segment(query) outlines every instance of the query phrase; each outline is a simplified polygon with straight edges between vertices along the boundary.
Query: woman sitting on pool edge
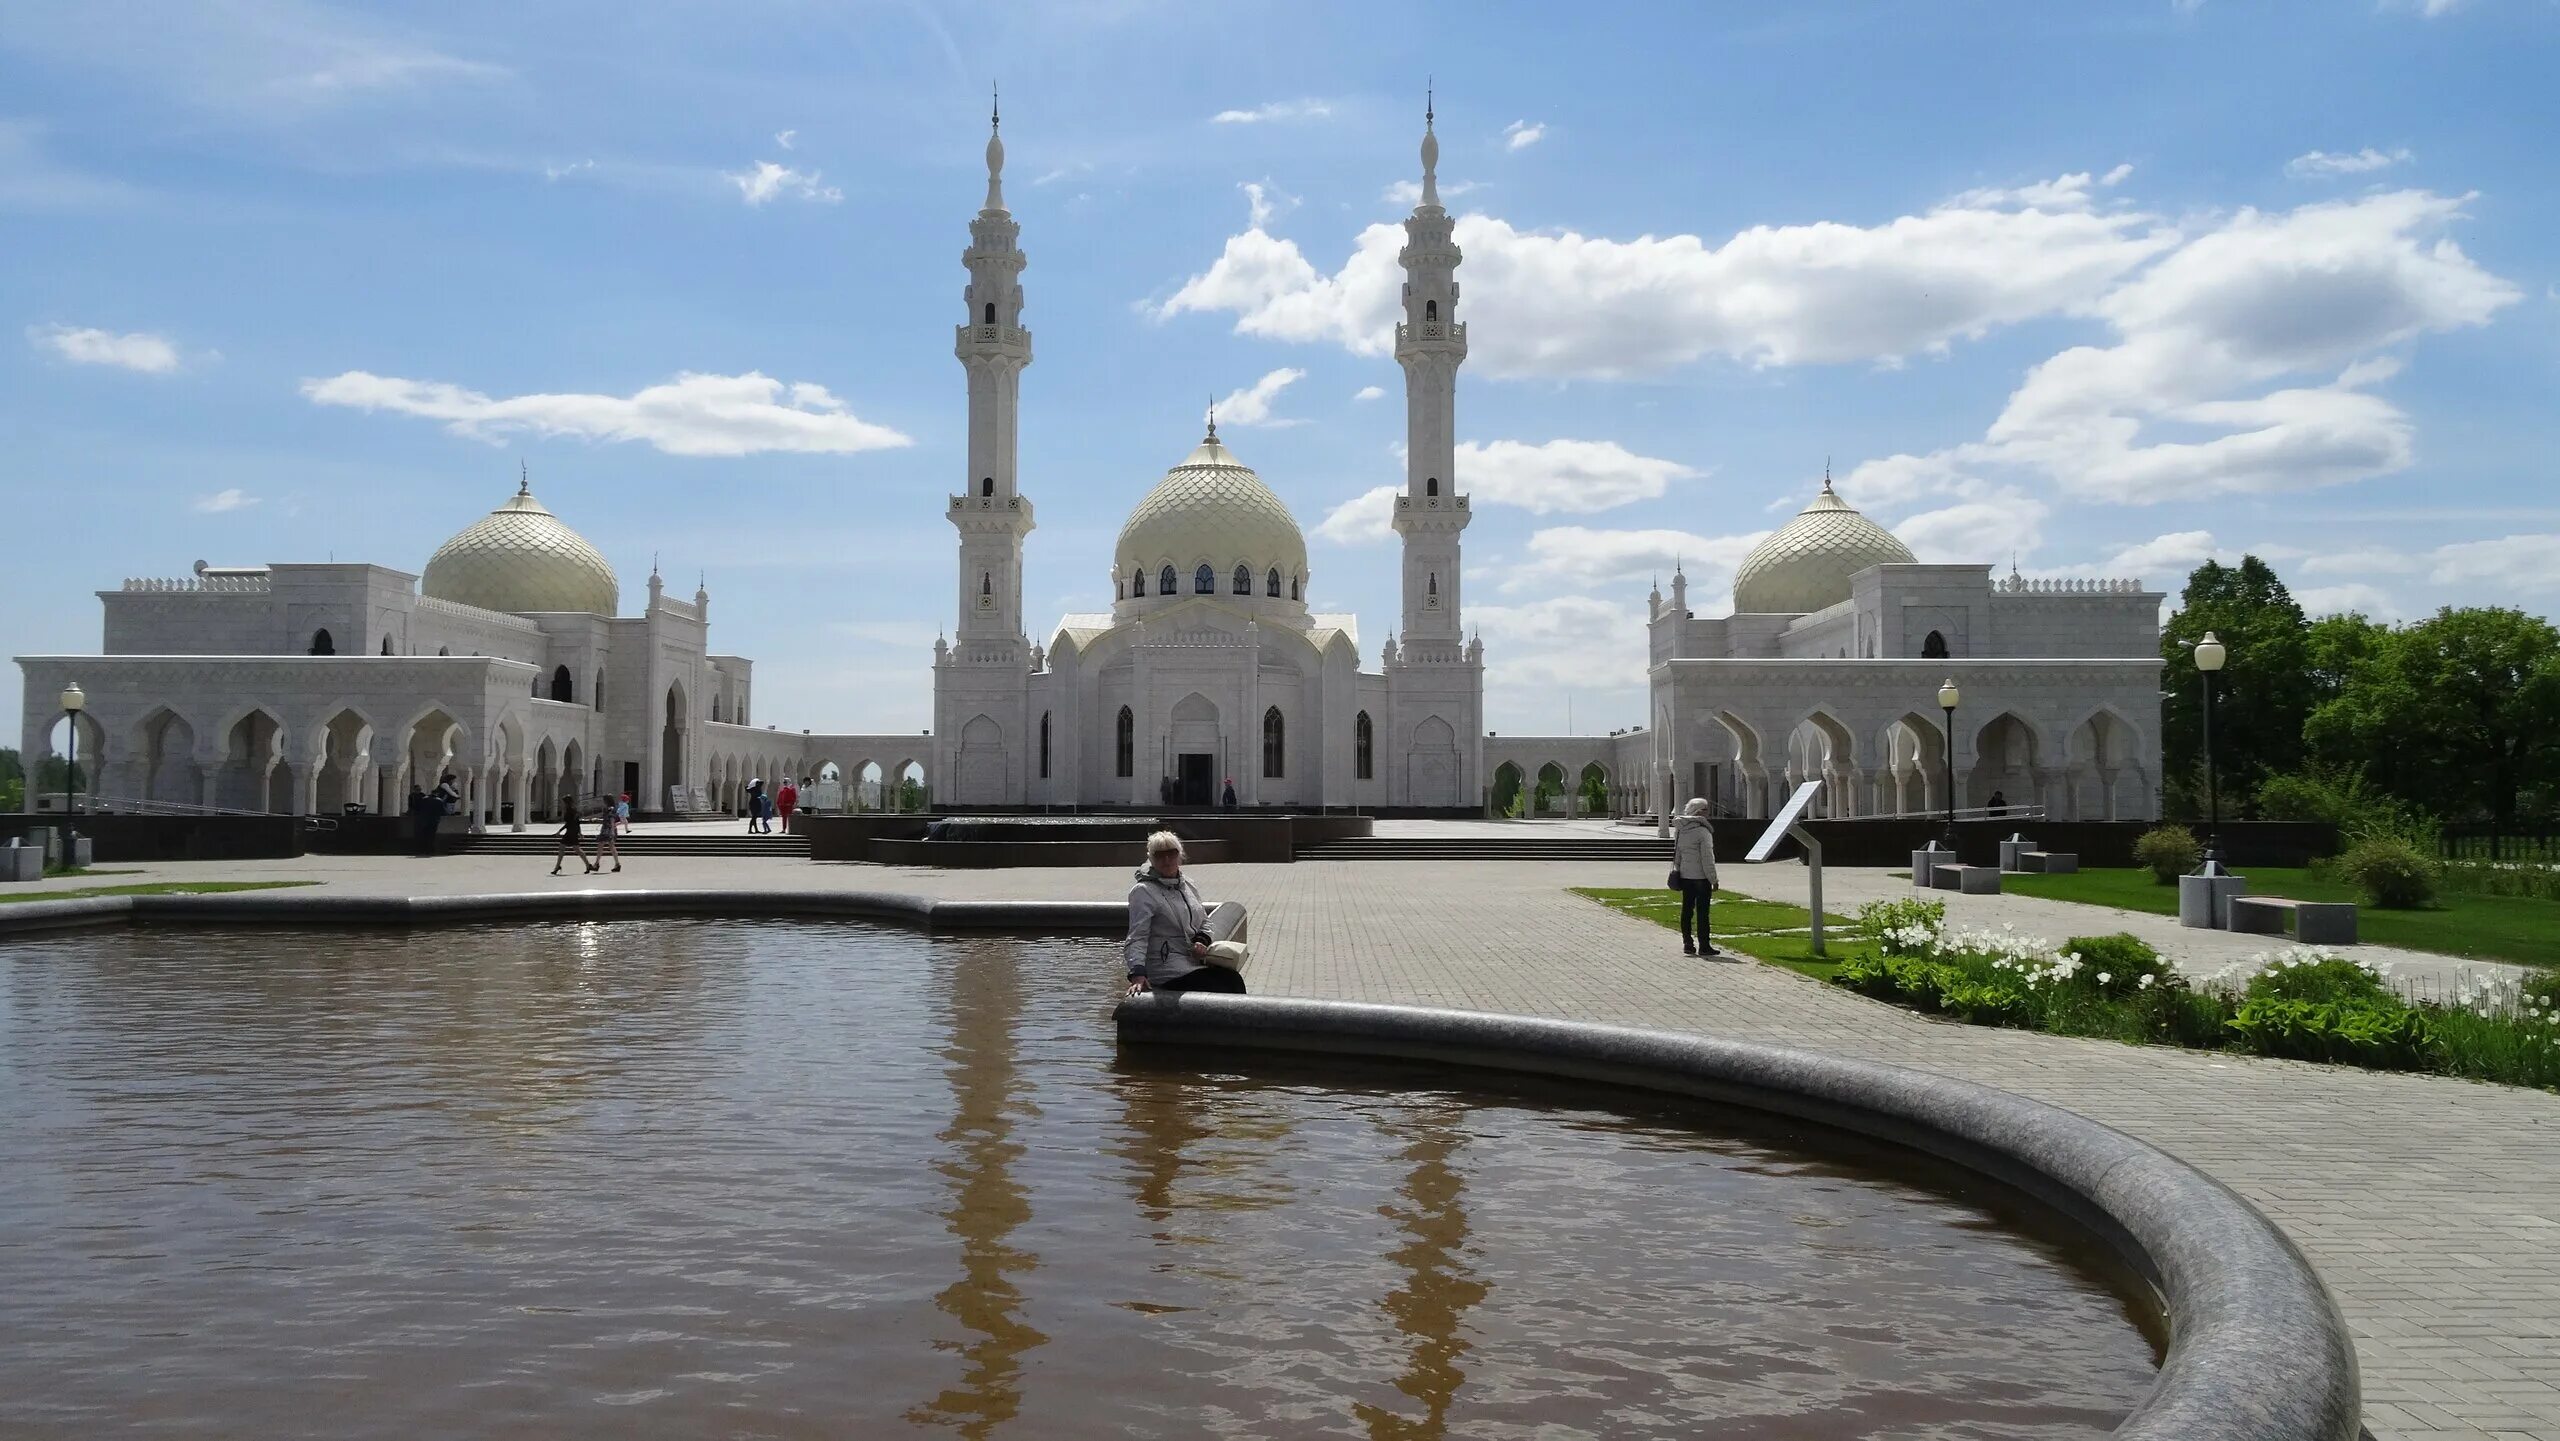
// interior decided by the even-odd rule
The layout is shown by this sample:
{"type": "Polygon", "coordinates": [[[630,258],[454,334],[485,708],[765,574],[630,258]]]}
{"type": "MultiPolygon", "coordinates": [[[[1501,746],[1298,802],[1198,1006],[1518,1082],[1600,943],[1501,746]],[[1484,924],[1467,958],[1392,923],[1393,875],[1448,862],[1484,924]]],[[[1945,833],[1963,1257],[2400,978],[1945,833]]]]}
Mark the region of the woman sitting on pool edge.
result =
{"type": "Polygon", "coordinates": [[[1129,896],[1130,918],[1124,956],[1131,995],[1153,990],[1246,993],[1243,978],[1237,971],[1208,963],[1207,906],[1190,880],[1182,876],[1183,842],[1172,832],[1159,830],[1147,838],[1148,862],[1138,870],[1129,896]]]}

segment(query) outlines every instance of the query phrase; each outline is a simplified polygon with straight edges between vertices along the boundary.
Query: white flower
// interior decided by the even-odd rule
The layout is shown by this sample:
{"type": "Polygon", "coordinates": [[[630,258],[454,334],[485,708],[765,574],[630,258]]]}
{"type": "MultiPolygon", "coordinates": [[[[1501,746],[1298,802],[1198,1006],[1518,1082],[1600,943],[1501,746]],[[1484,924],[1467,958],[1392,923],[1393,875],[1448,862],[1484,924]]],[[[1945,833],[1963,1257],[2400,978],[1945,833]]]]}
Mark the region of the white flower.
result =
{"type": "Polygon", "coordinates": [[[2111,983],[2112,979],[2111,973],[2102,971],[2098,974],[2097,979],[2098,983],[2103,986],[2111,983]]]}
{"type": "Polygon", "coordinates": [[[2140,977],[2138,985],[2142,989],[2149,989],[2155,984],[2156,976],[2151,973],[2145,973],[2140,977]]]}

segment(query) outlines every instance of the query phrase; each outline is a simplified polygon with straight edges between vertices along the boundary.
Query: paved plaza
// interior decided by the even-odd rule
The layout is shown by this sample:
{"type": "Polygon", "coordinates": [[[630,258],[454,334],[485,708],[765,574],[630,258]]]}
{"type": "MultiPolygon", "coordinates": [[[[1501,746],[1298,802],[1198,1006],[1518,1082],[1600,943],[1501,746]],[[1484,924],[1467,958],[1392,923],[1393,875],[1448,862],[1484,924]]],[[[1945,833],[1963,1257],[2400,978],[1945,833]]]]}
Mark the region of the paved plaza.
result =
{"type": "MultiPolygon", "coordinates": [[[[2252,1199],[2300,1243],[2338,1297],[2358,1339],[2368,1428],[2386,1441],[2497,1437],[2560,1441],[2560,1096],[2458,1081],[1994,1030],[1925,1018],[1757,963],[1684,958],[1672,933],[1569,894],[1572,886],[1660,886],[1661,862],[1335,862],[1195,868],[1205,894],[1251,908],[1255,987],[1265,993],[1503,1011],[1799,1045],[1977,1080],[2069,1108],[2129,1132],[2195,1163],[2252,1199]]],[[[622,875],[549,877],[547,858],[308,857],[293,860],[111,868],[135,874],[47,884],[47,889],[171,880],[316,879],[333,895],[432,895],[673,886],[901,891],[935,897],[1092,900],[1125,894],[1130,868],[946,871],[773,858],[633,860],[622,875]]],[[[1947,897],[1953,918],[2058,937],[2122,928],[2147,936],[2193,972],[2266,948],[2265,940],[2180,931],[2170,921],[2031,897],[1947,897]]],[[[1829,871],[1827,906],[1845,913],[1867,898],[1912,893],[1885,871],[1829,871]]],[[[1727,866],[1728,889],[1802,902],[1803,868],[1727,866]]],[[[2361,947],[2357,954],[2451,970],[2439,959],[2361,947]]]]}

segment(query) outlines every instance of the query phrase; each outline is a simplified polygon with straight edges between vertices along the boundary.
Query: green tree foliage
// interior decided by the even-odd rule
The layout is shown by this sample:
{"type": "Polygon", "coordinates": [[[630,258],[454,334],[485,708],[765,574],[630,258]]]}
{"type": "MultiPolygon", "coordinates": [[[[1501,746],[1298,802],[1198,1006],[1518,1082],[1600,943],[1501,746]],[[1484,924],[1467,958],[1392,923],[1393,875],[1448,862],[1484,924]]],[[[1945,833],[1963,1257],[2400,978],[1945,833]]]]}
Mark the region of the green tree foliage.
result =
{"type": "Polygon", "coordinates": [[[2489,821],[2508,827],[2522,814],[2549,815],[2560,790],[2560,631],[2541,618],[2506,608],[2445,608],[2428,619],[2373,634],[2338,688],[2306,716],[2306,735],[2320,756],[2357,767],[2380,789],[2444,819],[2489,821]]]}
{"type": "MultiPolygon", "coordinates": [[[[2304,720],[2309,710],[2310,623],[2272,568],[2251,554],[2232,567],[2210,560],[2193,572],[2162,635],[2164,670],[2163,734],[2164,770],[2172,777],[2194,772],[2203,761],[2203,687],[2190,655],[2193,645],[2211,631],[2228,649],[2227,665],[2215,680],[2214,756],[2227,816],[2246,813],[2245,800],[2264,778],[2296,769],[2303,757],[2304,720]]],[[[2183,799],[2184,786],[2172,790],[2183,799]]]]}

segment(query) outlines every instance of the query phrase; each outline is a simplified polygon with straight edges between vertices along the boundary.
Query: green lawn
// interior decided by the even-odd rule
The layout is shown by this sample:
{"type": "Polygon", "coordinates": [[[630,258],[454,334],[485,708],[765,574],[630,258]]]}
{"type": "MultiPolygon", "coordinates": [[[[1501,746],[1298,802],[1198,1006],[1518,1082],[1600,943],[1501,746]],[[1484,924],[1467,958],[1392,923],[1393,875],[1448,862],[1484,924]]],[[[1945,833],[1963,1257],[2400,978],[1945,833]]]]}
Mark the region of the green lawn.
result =
{"type": "MultiPolygon", "coordinates": [[[[1853,934],[1852,921],[1826,912],[1827,957],[1816,957],[1811,953],[1810,913],[1806,908],[1718,891],[1711,909],[1713,939],[1720,949],[1739,952],[1817,979],[1829,979],[1853,934]]],[[[1618,911],[1652,921],[1674,932],[1678,931],[1680,903],[1677,894],[1657,889],[1575,888],[1575,892],[1618,911]]]]}
{"type": "MultiPolygon", "coordinates": [[[[2358,934],[2364,942],[2445,955],[2545,966],[2560,965],[2560,901],[2536,898],[2447,895],[2433,909],[2389,910],[2359,906],[2358,934]]],[[[2071,874],[2014,874],[2003,876],[2003,887],[2015,893],[2173,916],[2177,910],[2177,887],[2156,884],[2147,869],[2093,869],[2071,874]]],[[[2245,869],[2250,893],[2313,901],[2359,901],[2355,887],[2304,869],[2255,867],[2245,869]]]]}
{"type": "Polygon", "coordinates": [[[304,880],[225,882],[175,882],[86,888],[45,892],[0,894],[0,904],[48,901],[109,896],[184,894],[211,894],[309,886],[319,882],[304,880]]]}

